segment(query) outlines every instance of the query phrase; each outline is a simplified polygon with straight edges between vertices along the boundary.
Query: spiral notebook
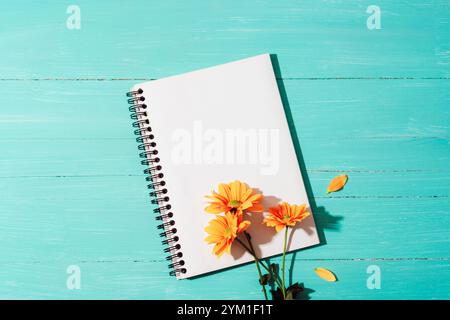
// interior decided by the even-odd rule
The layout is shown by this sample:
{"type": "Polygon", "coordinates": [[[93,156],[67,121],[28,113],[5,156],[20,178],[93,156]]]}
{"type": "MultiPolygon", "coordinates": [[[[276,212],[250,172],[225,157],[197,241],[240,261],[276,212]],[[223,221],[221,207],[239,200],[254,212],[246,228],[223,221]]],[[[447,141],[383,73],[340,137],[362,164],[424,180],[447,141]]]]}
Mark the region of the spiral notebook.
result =
{"type": "MultiPolygon", "coordinates": [[[[212,246],[203,241],[207,235],[204,228],[214,216],[203,211],[207,204],[205,196],[217,189],[218,184],[241,180],[264,195],[263,205],[266,209],[282,201],[294,204],[309,204],[269,54],[264,54],[200,70],[135,85],[127,95],[139,145],[141,161],[145,168],[152,203],[156,206],[154,213],[161,222],[159,227],[171,274],[179,279],[188,278],[253,261],[253,257],[236,243],[232,245],[231,253],[217,257],[212,254],[212,246]]],[[[252,224],[248,230],[260,257],[269,257],[282,253],[283,232],[278,233],[262,224],[264,213],[251,213],[250,218],[252,224]]],[[[291,251],[318,244],[319,240],[312,214],[291,231],[287,249],[291,251]]]]}

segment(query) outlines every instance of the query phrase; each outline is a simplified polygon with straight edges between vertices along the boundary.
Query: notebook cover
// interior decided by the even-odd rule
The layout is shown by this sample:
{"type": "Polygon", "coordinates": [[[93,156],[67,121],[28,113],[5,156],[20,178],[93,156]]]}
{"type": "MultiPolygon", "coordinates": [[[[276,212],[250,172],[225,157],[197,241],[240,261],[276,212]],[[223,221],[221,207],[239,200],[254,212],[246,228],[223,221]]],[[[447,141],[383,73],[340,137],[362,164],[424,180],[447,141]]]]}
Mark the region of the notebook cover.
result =
{"type": "MultiPolygon", "coordinates": [[[[242,249],[238,243],[233,244],[231,254],[217,257],[212,254],[212,246],[203,241],[207,235],[204,228],[214,216],[203,211],[207,204],[206,196],[221,183],[228,183],[234,180],[241,180],[264,194],[263,204],[266,209],[282,201],[294,204],[309,204],[269,54],[264,54],[253,57],[200,70],[135,85],[132,90],[142,89],[148,108],[148,116],[161,165],[178,236],[185,265],[186,273],[177,275],[177,278],[187,278],[252,261],[253,257],[242,249]]],[[[251,235],[258,254],[263,258],[282,253],[283,232],[278,233],[262,224],[264,213],[252,213],[249,218],[252,223],[248,231],[251,235]]],[[[319,240],[313,217],[309,216],[291,231],[287,250],[291,251],[318,244],[319,240]]]]}

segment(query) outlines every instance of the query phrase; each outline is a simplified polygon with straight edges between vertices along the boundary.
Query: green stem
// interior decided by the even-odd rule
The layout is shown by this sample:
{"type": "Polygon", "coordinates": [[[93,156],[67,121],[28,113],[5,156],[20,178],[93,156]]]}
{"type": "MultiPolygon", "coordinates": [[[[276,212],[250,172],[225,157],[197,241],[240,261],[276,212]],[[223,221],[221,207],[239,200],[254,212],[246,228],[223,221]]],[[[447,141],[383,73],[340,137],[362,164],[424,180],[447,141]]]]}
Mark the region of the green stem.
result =
{"type": "MultiPolygon", "coordinates": [[[[262,281],[262,273],[259,265],[260,263],[260,261],[256,254],[256,252],[251,241],[251,237],[245,230],[244,232],[244,236],[245,234],[248,243],[253,254],[258,272],[259,273],[260,281],[262,281]]],[[[261,284],[263,288],[264,295],[266,300],[268,300],[265,285],[261,283],[261,284]]]]}
{"type": "Polygon", "coordinates": [[[242,240],[241,240],[238,238],[236,238],[236,241],[238,241],[238,243],[242,246],[255,258],[256,258],[254,254],[251,252],[250,248],[243,243],[242,240]]]}
{"type": "Polygon", "coordinates": [[[263,278],[263,277],[259,264],[259,260],[255,259],[255,265],[256,265],[259,276],[259,281],[262,287],[265,300],[268,300],[268,298],[265,286],[262,282],[263,278]]]}
{"type": "Polygon", "coordinates": [[[284,243],[282,261],[282,285],[281,287],[284,299],[286,298],[285,279],[285,258],[287,246],[287,240],[288,230],[288,226],[285,227],[284,243]]]}
{"type": "Polygon", "coordinates": [[[236,238],[236,239],[241,246],[242,246],[254,257],[255,261],[258,261],[263,268],[270,274],[271,278],[275,280],[279,287],[281,287],[281,281],[277,275],[271,270],[269,266],[265,266],[267,265],[255,255],[257,254],[238,238],[236,238]]]}
{"type": "Polygon", "coordinates": [[[250,253],[251,253],[254,258],[256,267],[258,272],[259,277],[259,281],[258,281],[262,287],[265,300],[268,300],[268,298],[265,286],[262,282],[263,277],[259,264],[261,263],[257,257],[254,253],[255,252],[250,251],[250,247],[249,249],[239,238],[236,238],[237,241],[250,253]]]}
{"type": "Polygon", "coordinates": [[[274,273],[273,272],[270,268],[271,267],[266,266],[260,259],[259,261],[260,263],[265,270],[270,274],[271,278],[275,280],[278,285],[281,286],[281,282],[277,275],[274,273]]]}

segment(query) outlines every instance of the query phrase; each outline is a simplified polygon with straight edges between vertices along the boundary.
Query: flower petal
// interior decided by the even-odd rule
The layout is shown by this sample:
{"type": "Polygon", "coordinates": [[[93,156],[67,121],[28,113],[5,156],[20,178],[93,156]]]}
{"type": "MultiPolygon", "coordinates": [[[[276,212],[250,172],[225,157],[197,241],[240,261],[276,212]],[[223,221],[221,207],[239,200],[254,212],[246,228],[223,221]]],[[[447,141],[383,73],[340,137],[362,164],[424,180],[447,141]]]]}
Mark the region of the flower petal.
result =
{"type": "Polygon", "coordinates": [[[331,180],[329,184],[327,189],[327,193],[335,192],[338,191],[342,189],[346,183],[348,179],[348,176],[346,175],[339,175],[341,176],[337,176],[331,180]]]}
{"type": "Polygon", "coordinates": [[[329,282],[333,282],[337,281],[337,279],[333,272],[330,271],[330,270],[323,268],[315,268],[314,270],[317,275],[321,278],[329,282]]]}
{"type": "Polygon", "coordinates": [[[229,200],[239,200],[240,196],[240,182],[236,180],[237,181],[233,181],[230,185],[231,191],[231,199],[229,200]]]}
{"type": "Polygon", "coordinates": [[[221,236],[211,234],[204,239],[205,241],[206,242],[210,244],[219,242],[220,241],[223,239],[221,236]]]}
{"type": "Polygon", "coordinates": [[[227,244],[226,240],[223,240],[223,241],[216,243],[216,244],[213,249],[213,253],[219,257],[222,255],[225,249],[227,244]]]}
{"type": "Polygon", "coordinates": [[[217,203],[213,203],[211,204],[205,208],[205,211],[208,213],[217,214],[225,212],[229,208],[222,206],[224,205],[215,204],[217,203]]]}
{"type": "Polygon", "coordinates": [[[248,229],[248,228],[251,224],[251,222],[246,220],[246,221],[241,222],[238,227],[237,229],[237,233],[240,233],[248,229]]]}
{"type": "Polygon", "coordinates": [[[246,186],[244,187],[246,188],[242,188],[241,199],[242,203],[243,202],[247,201],[250,196],[252,195],[253,191],[252,189],[246,186]]]}
{"type": "Polygon", "coordinates": [[[263,208],[262,204],[254,204],[253,206],[247,209],[248,211],[253,212],[263,212],[264,210],[264,206],[263,208]]]}
{"type": "Polygon", "coordinates": [[[229,201],[231,200],[231,195],[230,186],[227,184],[219,184],[218,188],[219,192],[220,195],[224,198],[229,201]]]}
{"type": "Polygon", "coordinates": [[[246,200],[246,201],[250,201],[253,202],[253,203],[262,201],[263,196],[262,195],[262,194],[257,193],[252,195],[247,199],[246,200]]]}

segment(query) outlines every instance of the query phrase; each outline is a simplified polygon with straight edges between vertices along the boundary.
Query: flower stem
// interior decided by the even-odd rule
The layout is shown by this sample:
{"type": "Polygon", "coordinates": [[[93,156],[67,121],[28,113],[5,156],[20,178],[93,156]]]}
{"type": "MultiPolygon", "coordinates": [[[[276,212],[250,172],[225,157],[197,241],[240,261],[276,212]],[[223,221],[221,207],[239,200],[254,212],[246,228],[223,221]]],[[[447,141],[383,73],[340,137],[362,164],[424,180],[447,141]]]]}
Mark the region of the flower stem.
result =
{"type": "Polygon", "coordinates": [[[252,256],[256,258],[255,256],[248,246],[243,243],[242,240],[241,240],[238,238],[236,238],[236,241],[248,251],[252,256]]]}
{"type": "Polygon", "coordinates": [[[270,275],[272,279],[274,279],[275,282],[280,286],[281,286],[281,282],[277,275],[269,268],[271,267],[267,267],[260,259],[259,261],[261,265],[270,275]]]}
{"type": "Polygon", "coordinates": [[[244,231],[244,235],[245,235],[248,242],[251,250],[253,253],[253,254],[258,272],[260,280],[261,285],[262,285],[265,298],[265,300],[268,300],[266,289],[264,284],[262,283],[261,282],[263,278],[261,270],[259,264],[260,264],[260,260],[259,259],[256,255],[256,251],[254,249],[253,245],[251,241],[251,235],[244,231]]]}
{"type": "Polygon", "coordinates": [[[285,258],[287,246],[287,244],[288,226],[285,227],[284,242],[283,252],[282,261],[282,283],[281,287],[283,295],[283,298],[286,299],[285,279],[285,258]]]}
{"type": "MultiPolygon", "coordinates": [[[[262,287],[265,300],[268,300],[268,298],[265,286],[262,282],[263,276],[259,265],[261,262],[258,258],[254,252],[254,251],[250,241],[250,248],[245,245],[239,238],[236,238],[237,241],[254,257],[255,263],[258,273],[259,277],[259,281],[258,281],[262,287]]],[[[248,240],[248,236],[246,234],[246,236],[248,240]]]]}
{"type": "Polygon", "coordinates": [[[258,261],[255,257],[255,263],[259,276],[259,283],[261,284],[263,291],[263,295],[264,293],[265,300],[268,300],[268,298],[266,290],[265,285],[262,281],[263,281],[263,277],[259,264],[259,259],[258,261]]]}
{"type": "Polygon", "coordinates": [[[250,249],[243,241],[238,238],[236,238],[236,241],[243,247],[254,257],[255,261],[259,261],[258,262],[270,275],[273,280],[281,287],[281,282],[279,278],[263,261],[259,259],[254,251],[255,250],[250,249]]]}

